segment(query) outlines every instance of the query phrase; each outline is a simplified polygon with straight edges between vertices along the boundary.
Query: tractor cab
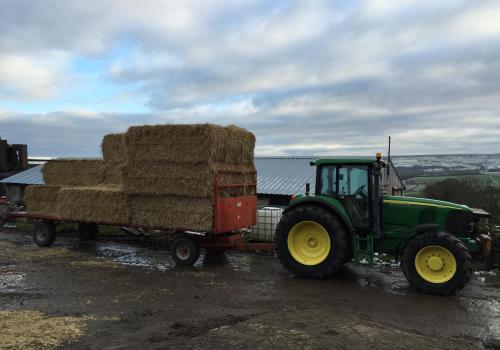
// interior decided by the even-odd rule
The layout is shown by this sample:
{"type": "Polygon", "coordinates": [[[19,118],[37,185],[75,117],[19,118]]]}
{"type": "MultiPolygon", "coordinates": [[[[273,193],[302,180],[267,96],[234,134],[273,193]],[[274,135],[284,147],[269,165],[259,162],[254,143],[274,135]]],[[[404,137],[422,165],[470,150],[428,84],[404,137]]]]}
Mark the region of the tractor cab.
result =
{"type": "Polygon", "coordinates": [[[320,159],[310,164],[317,166],[315,195],[318,199],[322,199],[331,203],[338,202],[345,211],[348,216],[353,227],[357,233],[365,235],[372,232],[376,238],[381,235],[380,228],[380,201],[381,197],[380,188],[380,171],[385,165],[377,155],[377,160],[362,158],[354,158],[344,159],[340,158],[330,159],[320,159]]]}

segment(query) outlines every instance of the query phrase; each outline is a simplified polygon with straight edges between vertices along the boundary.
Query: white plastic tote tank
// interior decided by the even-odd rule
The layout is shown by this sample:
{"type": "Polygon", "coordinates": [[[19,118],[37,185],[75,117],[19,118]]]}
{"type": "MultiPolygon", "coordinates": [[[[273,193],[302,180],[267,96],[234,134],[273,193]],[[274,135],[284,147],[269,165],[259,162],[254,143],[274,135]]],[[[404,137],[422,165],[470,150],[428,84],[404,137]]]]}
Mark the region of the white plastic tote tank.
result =
{"type": "Polygon", "coordinates": [[[280,220],[283,213],[283,209],[275,207],[262,207],[257,210],[257,216],[256,225],[251,227],[250,238],[255,241],[274,242],[275,240],[275,233],[276,227],[280,220]]]}

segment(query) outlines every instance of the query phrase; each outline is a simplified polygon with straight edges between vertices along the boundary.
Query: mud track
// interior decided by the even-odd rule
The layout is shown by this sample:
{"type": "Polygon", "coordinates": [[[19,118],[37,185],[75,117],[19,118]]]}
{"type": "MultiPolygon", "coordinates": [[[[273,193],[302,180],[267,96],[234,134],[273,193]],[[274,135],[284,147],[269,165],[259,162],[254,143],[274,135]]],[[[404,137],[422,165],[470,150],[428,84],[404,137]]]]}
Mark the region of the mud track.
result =
{"type": "Polygon", "coordinates": [[[0,311],[37,311],[48,317],[79,317],[85,320],[83,333],[78,339],[62,344],[63,349],[301,349],[441,349],[500,348],[500,271],[475,274],[470,285],[457,295],[449,298],[422,295],[412,292],[398,267],[392,266],[359,267],[347,265],[338,277],[324,281],[304,280],[291,277],[272,254],[230,252],[223,256],[202,256],[195,267],[176,267],[165,248],[155,249],[140,242],[118,243],[110,240],[85,243],[80,242],[75,234],[59,236],[54,247],[46,249],[35,247],[25,232],[8,229],[0,229],[0,311]]]}

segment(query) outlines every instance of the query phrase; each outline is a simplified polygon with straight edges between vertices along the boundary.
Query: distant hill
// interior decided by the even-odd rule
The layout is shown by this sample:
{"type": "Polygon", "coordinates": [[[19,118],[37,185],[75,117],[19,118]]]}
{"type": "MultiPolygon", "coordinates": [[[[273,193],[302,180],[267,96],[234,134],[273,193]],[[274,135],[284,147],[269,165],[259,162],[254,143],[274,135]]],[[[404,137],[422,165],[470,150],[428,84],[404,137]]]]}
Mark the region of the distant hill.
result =
{"type": "Polygon", "coordinates": [[[419,176],[446,176],[469,175],[478,175],[487,172],[500,172],[500,154],[471,154],[455,155],[429,155],[407,156],[393,156],[392,159],[397,168],[399,173],[403,179],[407,179],[419,176]]]}
{"type": "Polygon", "coordinates": [[[485,184],[500,187],[500,154],[472,154],[458,155],[429,155],[407,156],[393,156],[392,159],[398,170],[406,186],[405,194],[412,196],[420,196],[427,185],[435,182],[444,180],[451,177],[468,177],[485,184]]]}

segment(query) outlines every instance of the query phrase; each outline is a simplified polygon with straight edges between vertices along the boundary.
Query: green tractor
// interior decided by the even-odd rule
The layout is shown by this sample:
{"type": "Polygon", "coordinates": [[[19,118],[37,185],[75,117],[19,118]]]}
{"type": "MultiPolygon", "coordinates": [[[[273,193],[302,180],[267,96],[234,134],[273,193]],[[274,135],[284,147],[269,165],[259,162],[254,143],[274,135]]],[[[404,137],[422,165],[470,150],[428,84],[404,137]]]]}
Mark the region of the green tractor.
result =
{"type": "Polygon", "coordinates": [[[323,278],[333,275],[346,263],[352,260],[359,264],[361,257],[373,263],[375,252],[396,257],[400,260],[403,272],[412,287],[419,292],[437,295],[449,295],[461,289],[469,282],[472,272],[472,258],[490,259],[493,244],[491,236],[475,232],[473,223],[475,219],[473,210],[464,205],[429,199],[395,196],[385,196],[381,195],[380,178],[385,164],[378,153],[376,158],[358,159],[320,159],[310,164],[317,167],[315,195],[309,195],[309,183],[305,195],[296,196],[285,210],[276,230],[277,244],[277,254],[283,266],[299,277],[312,278],[323,278]]]}

